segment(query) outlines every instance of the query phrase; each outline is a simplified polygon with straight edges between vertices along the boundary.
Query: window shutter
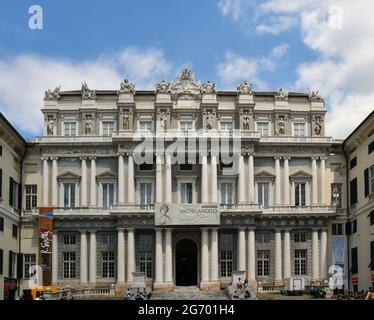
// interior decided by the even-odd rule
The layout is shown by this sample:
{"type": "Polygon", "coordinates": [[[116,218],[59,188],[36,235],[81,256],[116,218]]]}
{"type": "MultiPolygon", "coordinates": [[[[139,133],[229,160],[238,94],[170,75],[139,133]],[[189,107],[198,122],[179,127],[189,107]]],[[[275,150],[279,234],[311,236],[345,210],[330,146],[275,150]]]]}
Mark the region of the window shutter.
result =
{"type": "Polygon", "coordinates": [[[0,249],[0,274],[3,274],[3,249],[0,249]]]}
{"type": "Polygon", "coordinates": [[[352,234],[351,233],[352,227],[351,222],[346,222],[345,225],[345,233],[348,235],[352,234]]]}
{"type": "Polygon", "coordinates": [[[371,241],[370,245],[371,257],[371,265],[370,263],[371,270],[374,270],[374,241],[371,241]]]}
{"type": "Polygon", "coordinates": [[[0,198],[2,198],[2,169],[0,169],[0,198]]]}
{"type": "Polygon", "coordinates": [[[9,183],[9,206],[13,207],[13,180],[10,176],[9,183]]]}
{"type": "Polygon", "coordinates": [[[17,209],[20,210],[21,210],[22,194],[22,191],[21,184],[19,184],[17,185],[18,189],[18,194],[17,209]]]}
{"type": "Polygon", "coordinates": [[[365,196],[366,198],[369,194],[369,170],[368,168],[364,170],[364,183],[365,189],[364,187],[365,192],[365,196]]]}
{"type": "Polygon", "coordinates": [[[350,204],[351,206],[357,202],[357,178],[354,178],[350,183],[350,197],[351,195],[350,204]]]}
{"type": "Polygon", "coordinates": [[[13,251],[9,250],[9,254],[8,267],[8,275],[11,279],[13,276],[13,269],[12,271],[13,263],[13,251]]]}
{"type": "Polygon", "coordinates": [[[18,253],[17,256],[17,278],[22,279],[23,277],[23,255],[22,253],[18,253]]]}

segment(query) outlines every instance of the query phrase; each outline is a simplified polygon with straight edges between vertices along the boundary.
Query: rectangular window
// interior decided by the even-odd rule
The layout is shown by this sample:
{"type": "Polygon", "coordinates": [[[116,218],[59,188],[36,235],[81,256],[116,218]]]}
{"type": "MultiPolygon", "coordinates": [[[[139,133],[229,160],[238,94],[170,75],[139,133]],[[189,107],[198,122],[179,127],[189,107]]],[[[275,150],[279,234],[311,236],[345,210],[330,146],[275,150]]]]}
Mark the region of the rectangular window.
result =
{"type": "Polygon", "coordinates": [[[4,231],[4,218],[2,217],[0,217],[0,231],[4,232],[2,231],[4,231]]]}
{"type": "Polygon", "coordinates": [[[306,204],[306,197],[305,188],[306,184],[304,183],[295,183],[295,206],[299,207],[307,205],[306,204]]]}
{"type": "Polygon", "coordinates": [[[369,189],[370,194],[373,194],[374,192],[374,166],[371,166],[369,169],[369,189]]]}
{"type": "Polygon", "coordinates": [[[350,169],[353,169],[357,164],[357,157],[355,157],[351,159],[350,162],[350,169]]]}
{"type": "Polygon", "coordinates": [[[270,243],[271,238],[270,233],[266,232],[258,232],[260,233],[256,233],[256,241],[259,243],[270,243]]]}
{"type": "Polygon", "coordinates": [[[179,122],[180,126],[180,130],[184,131],[188,131],[193,129],[193,120],[180,120],[179,122]]]}
{"type": "Polygon", "coordinates": [[[106,252],[102,252],[102,277],[105,278],[114,278],[115,274],[115,267],[114,252],[112,251],[108,251],[106,252]]]}
{"type": "Polygon", "coordinates": [[[357,203],[357,178],[354,178],[354,179],[350,181],[350,204],[351,206],[357,203]]]}
{"type": "Polygon", "coordinates": [[[25,254],[23,255],[24,259],[24,279],[28,279],[35,275],[36,271],[35,269],[32,273],[32,270],[30,269],[36,265],[36,254],[25,254]]]}
{"type": "Polygon", "coordinates": [[[295,261],[294,259],[295,267],[295,275],[306,275],[307,265],[307,250],[295,250],[295,261]]]}
{"type": "Polygon", "coordinates": [[[269,205],[269,194],[270,184],[261,182],[262,183],[257,183],[257,187],[258,203],[260,206],[268,207],[269,205]]]}
{"type": "Polygon", "coordinates": [[[370,153],[374,151],[374,141],[372,141],[368,146],[368,154],[372,154],[370,153]]]}
{"type": "Polygon", "coordinates": [[[352,266],[352,274],[357,274],[358,272],[358,251],[357,247],[351,249],[351,256],[352,262],[351,260],[352,266]]]}
{"type": "Polygon", "coordinates": [[[258,250],[257,253],[257,275],[260,276],[269,276],[270,256],[270,251],[268,250],[258,250]]]}
{"type": "Polygon", "coordinates": [[[220,130],[225,131],[231,131],[233,128],[233,122],[231,121],[221,121],[220,124],[220,130]]]}
{"type": "Polygon", "coordinates": [[[103,208],[107,208],[111,207],[114,203],[114,184],[112,183],[103,183],[102,185],[103,193],[102,197],[103,201],[103,208]]]}
{"type": "Polygon", "coordinates": [[[233,183],[221,183],[220,186],[220,192],[221,200],[221,204],[229,204],[229,205],[234,203],[233,198],[233,183]]]}
{"type": "Polygon", "coordinates": [[[332,183],[331,186],[331,205],[336,208],[341,208],[342,206],[342,184],[340,183],[332,183]]]}
{"type": "Polygon", "coordinates": [[[101,241],[102,239],[102,244],[105,245],[111,245],[115,243],[115,236],[112,234],[102,234],[101,241]]]}
{"type": "Polygon", "coordinates": [[[77,123],[75,122],[64,122],[64,136],[77,136],[77,123]]]}
{"type": "Polygon", "coordinates": [[[66,279],[71,279],[76,277],[76,253],[74,252],[63,252],[63,277],[66,279]]]}
{"type": "Polygon", "coordinates": [[[233,265],[233,255],[232,251],[226,250],[221,250],[221,261],[220,259],[221,267],[221,277],[229,277],[232,275],[233,265]]]}
{"type": "Polygon", "coordinates": [[[113,121],[103,121],[102,124],[102,132],[103,136],[111,136],[115,129],[115,122],[113,121]]]}
{"type": "Polygon", "coordinates": [[[16,253],[10,250],[9,251],[9,258],[8,263],[9,261],[8,268],[8,276],[11,278],[13,278],[15,274],[15,263],[16,253]]]}
{"type": "Polygon", "coordinates": [[[139,259],[140,268],[140,272],[144,272],[147,278],[152,278],[152,253],[150,252],[140,252],[139,259]]]}
{"type": "Polygon", "coordinates": [[[26,203],[26,210],[29,211],[30,211],[37,208],[37,185],[25,185],[26,203]]]}
{"type": "Polygon", "coordinates": [[[2,180],[3,182],[2,175],[2,169],[0,169],[0,199],[2,199],[2,189],[3,185],[2,180]]]}
{"type": "Polygon", "coordinates": [[[181,202],[182,204],[186,204],[193,203],[193,184],[191,183],[181,183],[181,202]]]}
{"type": "Polygon", "coordinates": [[[64,183],[64,207],[66,208],[70,208],[75,207],[75,183],[64,183]]]}
{"type": "Polygon", "coordinates": [[[138,166],[139,171],[152,171],[154,170],[154,166],[153,164],[143,163],[138,166]]]}
{"type": "Polygon", "coordinates": [[[15,238],[19,237],[18,236],[18,229],[17,225],[13,224],[12,227],[12,236],[15,238]]]}
{"type": "Polygon", "coordinates": [[[305,123],[295,123],[293,124],[294,132],[294,136],[305,136],[305,123]]]}
{"type": "Polygon", "coordinates": [[[332,225],[332,235],[343,235],[343,223],[335,223],[333,224],[332,225]]]}
{"type": "Polygon", "coordinates": [[[74,235],[64,235],[63,238],[63,244],[66,245],[75,245],[76,243],[76,236],[74,235]]]}
{"type": "Polygon", "coordinates": [[[3,274],[3,259],[4,261],[3,256],[3,249],[0,249],[0,274],[3,274]]]}
{"type": "Polygon", "coordinates": [[[371,241],[370,244],[370,270],[374,270],[374,241],[371,241]]]}
{"type": "Polygon", "coordinates": [[[297,233],[295,233],[294,236],[294,241],[298,243],[306,242],[306,233],[302,232],[301,233],[299,232],[297,233]]]}
{"type": "Polygon", "coordinates": [[[184,164],[180,164],[179,166],[179,170],[182,171],[192,171],[193,169],[193,164],[185,163],[184,164]]]}
{"type": "Polygon", "coordinates": [[[18,208],[18,193],[19,185],[11,176],[9,179],[9,206],[10,206],[14,208],[18,208]]]}
{"type": "Polygon", "coordinates": [[[261,136],[269,136],[270,131],[269,128],[269,122],[257,122],[257,131],[259,131],[261,136]]]}
{"type": "Polygon", "coordinates": [[[140,183],[140,204],[143,205],[149,205],[153,204],[153,184],[149,182],[150,183],[140,183]]]}
{"type": "Polygon", "coordinates": [[[356,219],[352,221],[352,233],[356,233],[357,231],[357,220],[356,219]]]}
{"type": "MultiPolygon", "coordinates": [[[[370,217],[370,225],[374,225],[374,210],[372,210],[369,215],[370,217]]],[[[1,228],[0,230],[1,232],[1,228]]]]}
{"type": "Polygon", "coordinates": [[[153,124],[152,120],[140,120],[139,123],[139,130],[144,131],[151,131],[153,130],[152,126],[153,124]]]}

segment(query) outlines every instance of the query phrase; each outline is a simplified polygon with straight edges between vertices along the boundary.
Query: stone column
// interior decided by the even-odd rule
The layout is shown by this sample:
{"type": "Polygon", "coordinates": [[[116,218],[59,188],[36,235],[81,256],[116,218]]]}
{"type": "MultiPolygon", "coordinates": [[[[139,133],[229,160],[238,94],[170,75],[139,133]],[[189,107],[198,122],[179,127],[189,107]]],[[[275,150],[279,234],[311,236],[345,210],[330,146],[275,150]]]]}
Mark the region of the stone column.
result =
{"type": "Polygon", "coordinates": [[[118,229],[118,239],[117,258],[117,283],[124,283],[125,281],[125,246],[124,233],[124,229],[118,229]]]}
{"type": "Polygon", "coordinates": [[[212,154],[211,157],[211,202],[213,203],[217,203],[218,201],[218,195],[217,172],[217,156],[214,154],[212,154]]]}
{"type": "Polygon", "coordinates": [[[320,274],[320,278],[324,280],[328,278],[328,272],[327,249],[327,231],[328,230],[325,229],[321,230],[321,237],[320,241],[321,245],[321,249],[320,260],[321,258],[320,265],[321,263],[320,269],[321,267],[320,274]]]}
{"type": "MultiPolygon", "coordinates": [[[[162,201],[162,166],[161,155],[157,155],[156,158],[156,203],[161,203],[162,201]]],[[[156,234],[157,236],[157,231],[156,234]]]]}
{"type": "Polygon", "coordinates": [[[239,165],[238,184],[237,192],[238,194],[238,203],[240,204],[244,204],[245,202],[245,175],[244,156],[241,154],[240,153],[239,160],[239,165]]]}
{"type": "Polygon", "coordinates": [[[171,158],[169,154],[167,154],[166,157],[166,161],[165,180],[165,202],[167,203],[171,203],[172,201],[172,181],[171,162],[171,158]]]}
{"type": "Polygon", "coordinates": [[[96,175],[96,158],[92,157],[91,160],[90,179],[90,206],[94,208],[97,206],[97,194],[96,175]]]}
{"type": "Polygon", "coordinates": [[[52,160],[52,205],[53,207],[57,207],[58,205],[58,183],[57,179],[58,173],[58,159],[57,157],[53,157],[52,160]]]}
{"type": "Polygon", "coordinates": [[[135,272],[135,230],[132,228],[128,229],[127,230],[127,246],[128,244],[127,252],[128,256],[127,257],[127,282],[132,284],[133,280],[133,272],[135,272]]]}
{"type": "Polygon", "coordinates": [[[325,206],[326,204],[326,179],[325,181],[326,175],[326,159],[325,157],[321,157],[320,168],[321,171],[320,176],[321,180],[320,183],[320,187],[321,201],[320,201],[322,206],[325,206]]]}
{"type": "Polygon", "coordinates": [[[281,205],[281,180],[280,161],[280,157],[275,157],[275,176],[276,174],[275,183],[275,205],[281,205]]]}
{"type": "Polygon", "coordinates": [[[289,206],[290,204],[290,190],[289,171],[289,157],[284,157],[284,204],[285,206],[289,206]]]}
{"type": "Polygon", "coordinates": [[[255,245],[255,230],[253,229],[249,229],[248,232],[248,268],[247,277],[248,281],[253,282],[257,281],[256,280],[255,273],[256,268],[255,245]]]}
{"type": "Polygon", "coordinates": [[[90,231],[90,255],[89,282],[92,284],[96,284],[97,272],[97,252],[96,235],[96,231],[90,231]]]}
{"type": "Polygon", "coordinates": [[[212,228],[211,231],[211,281],[214,282],[218,282],[219,277],[218,272],[218,228],[212,228]]]}
{"type": "Polygon", "coordinates": [[[313,229],[312,234],[312,280],[319,280],[319,267],[320,269],[319,260],[319,250],[318,231],[317,229],[313,229]]]}
{"type": "Polygon", "coordinates": [[[284,265],[283,269],[284,275],[284,279],[292,277],[291,276],[291,255],[290,236],[290,232],[289,230],[285,230],[284,233],[284,265]]]}
{"type": "Polygon", "coordinates": [[[134,165],[133,156],[134,155],[130,154],[128,156],[128,187],[127,185],[128,191],[128,203],[133,204],[135,204],[135,186],[134,169],[134,165]]]}
{"type": "Polygon", "coordinates": [[[42,204],[47,207],[49,204],[49,171],[48,160],[47,156],[42,158],[43,162],[43,199],[42,204]]]}
{"type": "Polygon", "coordinates": [[[315,157],[310,158],[312,159],[312,205],[316,205],[318,204],[317,193],[317,164],[316,162],[317,158],[315,157]]]}
{"type": "Polygon", "coordinates": [[[172,231],[171,227],[166,229],[165,238],[165,283],[171,285],[173,284],[172,269],[173,271],[172,256],[172,231]]]}
{"type": "Polygon", "coordinates": [[[245,229],[243,228],[239,228],[238,233],[238,270],[241,271],[245,271],[246,269],[246,263],[245,244],[245,229]]]}
{"type": "Polygon", "coordinates": [[[208,174],[207,155],[203,154],[201,160],[202,158],[201,171],[201,203],[207,203],[208,201],[208,174]]]}
{"type": "Polygon", "coordinates": [[[249,191],[249,203],[254,203],[255,201],[255,195],[254,188],[255,190],[254,183],[254,158],[252,154],[249,154],[248,161],[249,177],[248,175],[249,191]]]}
{"type": "Polygon", "coordinates": [[[125,181],[124,158],[122,154],[119,154],[118,157],[118,203],[123,205],[125,202],[125,181]]]}
{"type": "Polygon", "coordinates": [[[209,282],[209,263],[208,256],[209,258],[208,243],[208,229],[206,228],[202,228],[201,231],[201,282],[200,287],[205,283],[209,282]]]}
{"type": "Polygon", "coordinates": [[[86,158],[82,157],[81,160],[81,207],[87,207],[87,167],[86,158]]]}
{"type": "Polygon", "coordinates": [[[282,259],[281,240],[281,232],[280,230],[276,230],[275,233],[275,284],[280,284],[282,281],[282,259]]]}
{"type": "Polygon", "coordinates": [[[155,238],[156,243],[155,252],[155,284],[159,284],[163,283],[163,258],[162,237],[162,229],[156,228],[155,230],[156,236],[156,240],[155,238]]]}
{"type": "Polygon", "coordinates": [[[88,269],[88,255],[87,248],[88,250],[87,241],[87,232],[85,231],[81,231],[80,250],[80,283],[83,284],[87,284],[88,280],[88,275],[87,277],[88,269]]]}
{"type": "Polygon", "coordinates": [[[56,285],[58,282],[58,234],[56,230],[54,230],[52,234],[52,284],[56,285]]]}

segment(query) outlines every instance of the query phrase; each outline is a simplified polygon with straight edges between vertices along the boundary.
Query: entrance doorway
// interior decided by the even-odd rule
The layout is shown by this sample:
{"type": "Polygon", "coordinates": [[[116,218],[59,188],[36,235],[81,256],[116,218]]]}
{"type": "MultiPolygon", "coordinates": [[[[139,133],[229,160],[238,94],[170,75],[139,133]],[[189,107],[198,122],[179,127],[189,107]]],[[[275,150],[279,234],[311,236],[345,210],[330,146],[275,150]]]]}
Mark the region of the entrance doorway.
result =
{"type": "Polygon", "coordinates": [[[196,245],[193,240],[187,239],[183,239],[177,243],[176,248],[176,286],[193,286],[197,285],[197,249],[196,245]]]}

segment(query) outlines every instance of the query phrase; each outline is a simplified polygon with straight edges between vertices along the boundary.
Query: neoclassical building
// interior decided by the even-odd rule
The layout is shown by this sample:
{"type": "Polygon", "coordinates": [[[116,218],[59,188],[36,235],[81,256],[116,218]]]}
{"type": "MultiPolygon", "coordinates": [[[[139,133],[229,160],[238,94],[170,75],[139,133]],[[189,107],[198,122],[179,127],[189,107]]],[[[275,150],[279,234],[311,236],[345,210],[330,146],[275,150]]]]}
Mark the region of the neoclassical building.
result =
{"type": "Polygon", "coordinates": [[[294,93],[280,89],[274,92],[254,92],[249,82],[240,83],[235,91],[218,91],[212,82],[199,83],[190,69],[184,67],[176,81],[157,83],[154,91],[137,90],[132,82],[124,80],[118,90],[91,90],[85,82],[79,91],[47,90],[42,110],[44,118],[44,135],[29,142],[24,167],[25,200],[22,216],[22,252],[38,254],[38,207],[53,207],[52,282],[62,286],[78,287],[115,285],[119,291],[132,284],[135,271],[144,273],[148,284],[156,290],[172,290],[177,286],[197,286],[204,290],[215,290],[229,284],[233,270],[244,271],[250,284],[280,285],[291,276],[305,277],[307,284],[321,283],[328,279],[329,267],[338,260],[345,266],[344,254],[339,258],[333,247],[333,236],[345,237],[346,205],[346,167],[341,141],[325,136],[325,105],[318,92],[294,93]],[[223,144],[228,146],[228,158],[221,153],[223,144]],[[142,164],[143,154],[152,154],[142,164]]]}

